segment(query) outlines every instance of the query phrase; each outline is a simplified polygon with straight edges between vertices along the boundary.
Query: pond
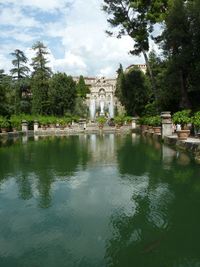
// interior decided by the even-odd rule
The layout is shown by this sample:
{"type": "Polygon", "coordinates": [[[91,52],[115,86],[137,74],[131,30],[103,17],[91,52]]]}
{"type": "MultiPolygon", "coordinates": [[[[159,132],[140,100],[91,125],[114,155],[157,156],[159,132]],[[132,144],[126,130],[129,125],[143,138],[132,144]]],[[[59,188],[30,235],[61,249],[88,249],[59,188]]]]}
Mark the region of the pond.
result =
{"type": "Polygon", "coordinates": [[[142,267],[166,267],[185,266],[195,267],[200,266],[200,168],[189,155],[174,150],[161,144],[153,139],[136,135],[116,135],[112,134],[102,135],[93,135],[84,135],[63,137],[29,138],[6,140],[2,139],[0,147],[0,267],[7,267],[107,267],[127,267],[131,266],[142,267]]]}

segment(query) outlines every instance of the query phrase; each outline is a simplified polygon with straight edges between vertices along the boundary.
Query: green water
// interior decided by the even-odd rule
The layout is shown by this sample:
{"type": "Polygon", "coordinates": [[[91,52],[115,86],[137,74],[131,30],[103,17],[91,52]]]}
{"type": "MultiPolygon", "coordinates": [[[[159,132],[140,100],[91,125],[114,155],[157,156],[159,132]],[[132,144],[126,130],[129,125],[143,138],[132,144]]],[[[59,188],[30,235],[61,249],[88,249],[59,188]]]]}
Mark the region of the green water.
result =
{"type": "Polygon", "coordinates": [[[194,163],[189,155],[175,151],[151,139],[140,137],[134,134],[129,136],[116,136],[112,134],[104,136],[88,135],[55,138],[44,138],[37,140],[23,138],[23,140],[15,139],[7,142],[3,139],[0,146],[0,267],[102,267],[106,266],[119,267],[196,267],[200,266],[200,166],[194,163]]]}

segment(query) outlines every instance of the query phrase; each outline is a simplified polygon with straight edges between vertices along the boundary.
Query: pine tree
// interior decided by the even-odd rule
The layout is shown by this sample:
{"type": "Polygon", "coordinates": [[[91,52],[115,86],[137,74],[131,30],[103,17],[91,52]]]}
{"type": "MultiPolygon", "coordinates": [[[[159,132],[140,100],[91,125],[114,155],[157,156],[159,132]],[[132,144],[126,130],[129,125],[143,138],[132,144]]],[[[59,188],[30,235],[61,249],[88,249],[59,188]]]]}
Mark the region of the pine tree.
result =
{"type": "Polygon", "coordinates": [[[86,98],[86,94],[90,93],[89,87],[85,84],[85,81],[83,76],[81,75],[79,79],[79,81],[77,85],[77,92],[78,96],[83,97],[81,98],[86,98]]]}
{"type": "Polygon", "coordinates": [[[155,0],[151,1],[137,0],[104,0],[103,10],[107,13],[109,17],[107,20],[108,22],[114,30],[114,31],[107,31],[108,35],[113,35],[115,30],[116,28],[117,34],[117,38],[120,38],[124,35],[128,35],[134,40],[133,50],[129,52],[134,55],[138,55],[143,54],[151,80],[152,86],[154,93],[155,98],[158,98],[155,81],[149,61],[148,57],[149,45],[149,39],[153,31],[155,23],[162,21],[168,5],[168,0],[155,0]]]}
{"type": "Polygon", "coordinates": [[[50,113],[54,115],[63,116],[67,113],[72,113],[74,109],[75,105],[76,95],[76,84],[73,80],[71,76],[68,76],[64,73],[56,73],[51,77],[49,85],[49,105],[50,113]]]}
{"type": "Polygon", "coordinates": [[[18,49],[17,49],[12,53],[11,54],[14,58],[12,61],[13,66],[14,66],[10,71],[11,75],[12,73],[13,80],[13,84],[15,92],[15,112],[16,114],[21,112],[21,103],[23,90],[26,86],[25,83],[25,79],[28,75],[29,71],[29,69],[26,65],[28,61],[28,59],[25,55],[24,52],[18,49]]]}
{"type": "Polygon", "coordinates": [[[28,61],[27,57],[25,56],[24,52],[18,49],[17,49],[12,53],[10,54],[15,58],[12,61],[12,63],[14,67],[10,71],[13,77],[14,78],[18,80],[19,80],[27,76],[29,71],[29,69],[26,65],[28,61]]]}
{"type": "Polygon", "coordinates": [[[32,79],[32,112],[36,114],[47,114],[49,105],[48,99],[49,79],[51,76],[52,72],[50,68],[47,65],[49,61],[46,57],[49,53],[48,54],[47,47],[41,42],[37,42],[37,43],[33,45],[32,49],[36,52],[36,56],[32,58],[32,62],[31,64],[33,68],[32,79]]]}

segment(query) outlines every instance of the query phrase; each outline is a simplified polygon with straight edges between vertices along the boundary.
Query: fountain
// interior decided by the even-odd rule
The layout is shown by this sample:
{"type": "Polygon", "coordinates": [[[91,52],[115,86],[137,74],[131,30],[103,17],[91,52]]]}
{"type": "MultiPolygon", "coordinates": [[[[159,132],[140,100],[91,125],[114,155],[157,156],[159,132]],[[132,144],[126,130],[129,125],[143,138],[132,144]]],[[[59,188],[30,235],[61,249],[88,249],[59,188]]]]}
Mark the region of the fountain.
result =
{"type": "Polygon", "coordinates": [[[91,99],[90,102],[90,116],[91,120],[94,120],[95,119],[96,107],[95,99],[91,99]]]}
{"type": "Polygon", "coordinates": [[[110,118],[113,118],[114,116],[114,109],[113,96],[111,96],[111,98],[109,106],[109,114],[110,118]]]}

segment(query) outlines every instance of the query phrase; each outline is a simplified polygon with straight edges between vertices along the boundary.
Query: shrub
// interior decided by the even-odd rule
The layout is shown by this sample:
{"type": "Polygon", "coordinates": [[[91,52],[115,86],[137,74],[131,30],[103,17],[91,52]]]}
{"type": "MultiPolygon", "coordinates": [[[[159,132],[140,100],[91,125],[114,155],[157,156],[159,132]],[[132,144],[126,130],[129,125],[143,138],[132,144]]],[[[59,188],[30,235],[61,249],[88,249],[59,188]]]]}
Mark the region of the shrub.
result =
{"type": "Polygon", "coordinates": [[[97,118],[97,123],[98,121],[99,125],[104,125],[106,122],[106,118],[102,116],[97,118]]]}
{"type": "Polygon", "coordinates": [[[18,129],[19,130],[21,126],[21,122],[22,122],[21,116],[17,115],[12,115],[10,119],[11,127],[14,128],[18,129]]]}
{"type": "Polygon", "coordinates": [[[9,128],[10,126],[10,125],[9,121],[5,118],[3,118],[0,123],[0,127],[3,128],[9,128]]]}
{"type": "Polygon", "coordinates": [[[115,124],[119,125],[123,125],[125,120],[125,117],[123,116],[116,116],[114,119],[115,124]]]}
{"type": "Polygon", "coordinates": [[[191,110],[181,110],[183,111],[179,111],[175,113],[174,113],[172,117],[173,123],[177,124],[181,124],[181,125],[183,129],[187,124],[192,122],[192,120],[190,116],[191,110]]]}
{"type": "Polygon", "coordinates": [[[199,130],[200,126],[200,111],[199,111],[197,112],[196,112],[192,118],[192,121],[195,127],[197,127],[199,130]]]}
{"type": "Polygon", "coordinates": [[[151,119],[151,125],[155,127],[157,127],[161,126],[161,119],[160,115],[156,115],[158,116],[152,116],[151,119]]]}
{"type": "Polygon", "coordinates": [[[43,116],[39,116],[38,119],[39,124],[42,125],[47,125],[48,123],[48,117],[43,116]]]}
{"type": "Polygon", "coordinates": [[[57,122],[60,126],[65,126],[66,124],[66,120],[63,118],[59,118],[58,117],[57,122]]]}
{"type": "Polygon", "coordinates": [[[131,116],[127,116],[124,118],[124,122],[125,121],[130,124],[132,121],[132,117],[131,116]]]}

